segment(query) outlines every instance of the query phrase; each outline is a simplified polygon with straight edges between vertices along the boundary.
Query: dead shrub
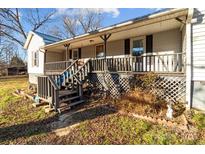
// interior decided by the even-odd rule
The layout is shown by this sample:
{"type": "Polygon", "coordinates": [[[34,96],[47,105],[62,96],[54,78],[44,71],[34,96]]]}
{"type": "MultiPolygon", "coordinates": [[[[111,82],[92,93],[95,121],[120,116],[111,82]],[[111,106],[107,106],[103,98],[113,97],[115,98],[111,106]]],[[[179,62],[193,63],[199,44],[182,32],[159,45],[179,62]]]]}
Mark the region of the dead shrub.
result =
{"type": "Polygon", "coordinates": [[[181,115],[185,112],[186,108],[185,104],[180,102],[175,102],[177,103],[172,104],[173,113],[173,117],[175,117],[175,118],[181,115]]]}
{"type": "Polygon", "coordinates": [[[136,88],[128,94],[123,95],[120,101],[117,102],[116,105],[118,109],[128,112],[135,112],[139,114],[145,115],[149,115],[153,116],[156,115],[165,116],[167,108],[166,103],[166,102],[158,98],[157,97],[157,96],[151,93],[147,90],[144,90],[140,88],[136,88]]]}
{"type": "Polygon", "coordinates": [[[142,84],[143,85],[141,85],[143,89],[148,90],[152,90],[154,84],[153,84],[157,79],[158,77],[156,73],[152,72],[149,72],[143,75],[139,76],[139,80],[141,80],[142,84]]]}

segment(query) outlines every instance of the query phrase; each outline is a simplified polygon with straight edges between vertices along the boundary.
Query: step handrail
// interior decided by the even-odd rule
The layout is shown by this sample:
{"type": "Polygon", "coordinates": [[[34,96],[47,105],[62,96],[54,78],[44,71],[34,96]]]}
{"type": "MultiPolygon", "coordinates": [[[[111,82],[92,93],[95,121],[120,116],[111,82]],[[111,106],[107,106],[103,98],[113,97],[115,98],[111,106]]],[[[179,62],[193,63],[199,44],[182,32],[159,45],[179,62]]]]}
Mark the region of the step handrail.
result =
{"type": "Polygon", "coordinates": [[[54,81],[53,78],[51,78],[50,74],[48,77],[47,75],[49,82],[50,80],[51,85],[53,86],[55,90],[61,90],[59,88],[54,81]]]}
{"type": "Polygon", "coordinates": [[[75,60],[64,70],[59,74],[62,75],[63,75],[63,73],[72,67],[78,60],[79,59],[75,60]]]}
{"type": "Polygon", "coordinates": [[[60,78],[58,76],[62,76],[63,76],[65,72],[69,70],[73,65],[75,65],[78,60],[79,59],[75,60],[65,69],[65,70],[60,73],[54,76],[56,76],[58,77],[56,78],[60,78]]]}
{"type": "Polygon", "coordinates": [[[72,75],[75,75],[80,72],[83,67],[91,60],[89,58],[78,70],[75,74],[72,75]]]}

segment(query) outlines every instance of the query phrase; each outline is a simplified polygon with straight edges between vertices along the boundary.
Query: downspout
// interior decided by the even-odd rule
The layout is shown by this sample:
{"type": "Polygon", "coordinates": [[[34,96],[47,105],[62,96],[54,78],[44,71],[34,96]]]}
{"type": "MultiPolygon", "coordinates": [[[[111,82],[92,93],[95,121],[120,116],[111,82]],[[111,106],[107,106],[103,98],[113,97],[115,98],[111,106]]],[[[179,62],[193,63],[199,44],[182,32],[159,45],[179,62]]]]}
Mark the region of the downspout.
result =
{"type": "Polygon", "coordinates": [[[186,39],[186,51],[185,58],[186,58],[185,65],[186,67],[185,66],[186,78],[186,102],[187,106],[186,104],[187,109],[190,109],[192,106],[192,25],[191,23],[194,11],[194,9],[189,7],[188,12],[186,23],[186,34],[185,32],[186,39]]]}

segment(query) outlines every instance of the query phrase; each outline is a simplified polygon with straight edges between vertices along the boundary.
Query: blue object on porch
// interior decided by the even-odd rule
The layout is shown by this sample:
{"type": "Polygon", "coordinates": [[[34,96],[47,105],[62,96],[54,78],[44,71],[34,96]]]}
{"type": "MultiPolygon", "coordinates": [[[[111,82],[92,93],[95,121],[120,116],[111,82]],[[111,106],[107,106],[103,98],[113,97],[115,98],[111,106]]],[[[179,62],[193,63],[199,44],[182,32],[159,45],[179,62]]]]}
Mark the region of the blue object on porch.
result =
{"type": "Polygon", "coordinates": [[[63,75],[60,75],[60,83],[62,84],[64,80],[64,79],[63,75]]]}
{"type": "Polygon", "coordinates": [[[65,79],[66,78],[70,76],[70,73],[66,71],[67,72],[64,72],[65,79]]]}
{"type": "Polygon", "coordinates": [[[60,85],[60,80],[61,79],[57,78],[56,82],[59,87],[60,85]]]}
{"type": "Polygon", "coordinates": [[[65,75],[65,78],[68,78],[70,75],[70,73],[66,71],[63,73],[63,75],[59,75],[61,76],[57,78],[56,82],[58,86],[62,86],[63,81],[64,83],[64,77],[65,75]]]}
{"type": "Polygon", "coordinates": [[[35,101],[35,103],[39,104],[40,102],[40,100],[39,95],[38,97],[37,95],[33,97],[34,101],[35,101]]]}
{"type": "Polygon", "coordinates": [[[61,74],[59,78],[57,78],[57,84],[58,86],[62,86],[62,84],[64,80],[63,74],[62,76],[61,74]]]}

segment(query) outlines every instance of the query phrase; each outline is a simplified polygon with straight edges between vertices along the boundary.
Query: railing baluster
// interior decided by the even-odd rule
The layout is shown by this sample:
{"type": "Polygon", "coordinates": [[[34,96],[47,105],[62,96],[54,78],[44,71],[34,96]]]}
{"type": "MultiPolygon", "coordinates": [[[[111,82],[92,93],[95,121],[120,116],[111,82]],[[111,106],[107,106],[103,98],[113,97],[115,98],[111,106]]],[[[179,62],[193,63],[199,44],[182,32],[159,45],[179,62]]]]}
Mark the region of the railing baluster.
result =
{"type": "Polygon", "coordinates": [[[155,54],[153,57],[153,71],[155,71],[155,65],[156,67],[155,60],[155,54]]]}
{"type": "Polygon", "coordinates": [[[150,71],[166,73],[167,72],[174,72],[174,70],[177,72],[183,72],[184,70],[182,63],[183,57],[182,58],[183,53],[176,53],[172,54],[166,54],[148,55],[136,56],[112,57],[107,57],[105,62],[104,58],[98,58],[92,59],[90,64],[93,69],[93,71],[104,71],[105,69],[105,63],[107,64],[107,69],[108,67],[109,71],[116,72],[114,71],[125,72],[133,71],[136,72],[146,72],[150,71]]]}
{"type": "Polygon", "coordinates": [[[57,62],[49,62],[45,63],[45,71],[51,71],[54,70],[52,71],[65,70],[68,66],[69,68],[69,65],[73,62],[71,61],[59,61],[57,62]]]}
{"type": "Polygon", "coordinates": [[[152,61],[151,60],[151,56],[149,56],[149,71],[151,71],[151,67],[152,61]]]}

